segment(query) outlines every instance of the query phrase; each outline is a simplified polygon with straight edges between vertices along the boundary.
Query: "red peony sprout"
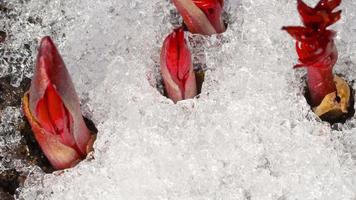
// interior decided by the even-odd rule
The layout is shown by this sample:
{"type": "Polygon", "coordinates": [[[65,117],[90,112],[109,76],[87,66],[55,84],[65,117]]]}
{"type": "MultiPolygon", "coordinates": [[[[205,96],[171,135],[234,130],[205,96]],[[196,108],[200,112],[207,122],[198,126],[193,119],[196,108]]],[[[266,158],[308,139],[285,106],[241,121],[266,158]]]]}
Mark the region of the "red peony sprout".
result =
{"type": "Polygon", "coordinates": [[[222,19],[223,5],[223,0],[173,0],[173,2],[182,16],[184,21],[190,32],[195,33],[206,35],[211,35],[217,33],[221,33],[225,31],[225,26],[222,19]]]}
{"type": "Polygon", "coordinates": [[[333,12],[333,11],[341,2],[341,0],[321,0],[314,9],[306,5],[302,0],[298,0],[298,10],[304,25],[304,27],[298,26],[293,26],[283,27],[282,29],[287,31],[293,38],[297,40],[296,44],[296,48],[300,63],[294,66],[297,67],[307,67],[307,82],[312,106],[318,106],[323,100],[325,96],[336,91],[337,89],[334,80],[332,70],[337,60],[338,55],[336,47],[334,42],[335,32],[327,29],[327,27],[331,25],[340,19],[341,11],[333,12]]]}
{"type": "Polygon", "coordinates": [[[193,68],[190,50],[189,49],[185,41],[183,28],[179,28],[174,30],[174,32],[167,36],[164,42],[161,50],[160,63],[160,68],[164,84],[168,97],[176,103],[178,101],[190,98],[192,98],[197,95],[197,91],[195,75],[193,68]]]}
{"type": "Polygon", "coordinates": [[[62,59],[50,37],[44,37],[41,42],[38,55],[34,74],[29,92],[25,94],[23,101],[23,110],[32,128],[36,139],[47,158],[55,169],[65,169],[73,166],[83,159],[91,148],[93,140],[81,114],[79,100],[68,72],[62,59]]]}

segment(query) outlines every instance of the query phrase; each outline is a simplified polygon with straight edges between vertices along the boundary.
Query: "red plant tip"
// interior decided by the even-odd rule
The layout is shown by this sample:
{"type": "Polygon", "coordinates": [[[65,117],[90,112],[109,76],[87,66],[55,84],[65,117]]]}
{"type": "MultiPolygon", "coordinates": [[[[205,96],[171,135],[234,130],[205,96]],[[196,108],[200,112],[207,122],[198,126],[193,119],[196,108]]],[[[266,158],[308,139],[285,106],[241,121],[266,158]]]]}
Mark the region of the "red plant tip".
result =
{"type": "Polygon", "coordinates": [[[62,59],[50,37],[44,37],[41,41],[37,58],[36,65],[29,92],[25,96],[23,100],[23,110],[32,128],[36,139],[47,158],[55,169],[63,169],[71,167],[84,158],[91,146],[92,140],[89,129],[86,126],[80,110],[79,98],[76,93],[71,79],[62,59]]]}
{"type": "Polygon", "coordinates": [[[333,12],[333,11],[336,7],[340,5],[341,1],[342,0],[322,0],[317,4],[315,8],[310,7],[301,0],[298,0],[297,3],[298,4],[297,8],[304,25],[315,30],[322,30],[338,21],[341,17],[341,11],[339,11],[333,12]]]}
{"type": "Polygon", "coordinates": [[[298,10],[305,26],[306,27],[296,26],[289,26],[281,28],[288,32],[296,41],[296,49],[299,59],[299,64],[295,65],[295,67],[307,67],[308,71],[308,88],[312,106],[316,106],[320,104],[326,95],[336,91],[336,87],[334,81],[334,77],[332,73],[332,69],[336,62],[338,57],[338,55],[334,40],[336,34],[334,31],[328,30],[325,28],[340,19],[340,11],[334,13],[332,12],[341,2],[341,0],[321,0],[314,9],[305,4],[302,0],[298,0],[298,10]]]}
{"type": "Polygon", "coordinates": [[[224,0],[173,0],[173,2],[179,12],[182,16],[184,21],[190,32],[195,33],[206,35],[210,35],[225,32],[226,28],[222,19],[223,6],[224,0]]]}
{"type": "Polygon", "coordinates": [[[182,28],[174,29],[174,32],[167,36],[164,42],[161,50],[160,63],[160,68],[166,92],[169,98],[175,102],[186,99],[191,98],[197,95],[197,91],[195,75],[193,68],[190,50],[187,45],[184,36],[184,32],[182,28]]]}

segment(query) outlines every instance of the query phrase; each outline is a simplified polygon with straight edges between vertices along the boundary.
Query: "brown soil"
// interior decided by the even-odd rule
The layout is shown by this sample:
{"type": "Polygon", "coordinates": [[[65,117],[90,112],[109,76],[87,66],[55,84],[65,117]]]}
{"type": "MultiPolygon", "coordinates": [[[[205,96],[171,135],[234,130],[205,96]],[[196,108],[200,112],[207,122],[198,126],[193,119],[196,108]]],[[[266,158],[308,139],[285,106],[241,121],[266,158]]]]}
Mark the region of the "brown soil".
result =
{"type": "Polygon", "coordinates": [[[30,79],[26,79],[21,83],[20,87],[17,88],[10,85],[11,77],[9,76],[5,76],[7,77],[0,78],[0,92],[1,90],[0,97],[0,110],[2,110],[6,107],[11,106],[20,107],[22,98],[24,93],[28,90],[30,83],[30,79]]]}
{"type": "MultiPolygon", "coordinates": [[[[53,172],[53,168],[52,168],[47,160],[44,156],[34,138],[30,127],[26,120],[24,120],[15,126],[18,132],[19,130],[23,137],[18,145],[13,149],[9,148],[6,152],[7,156],[11,159],[20,159],[29,166],[37,165],[41,167],[44,171],[48,173],[53,172]]],[[[21,101],[24,94],[29,88],[30,83],[30,79],[24,79],[19,87],[14,87],[10,85],[11,77],[7,76],[0,79],[0,111],[9,106],[21,107],[21,101]]],[[[12,199],[15,192],[18,187],[23,185],[26,176],[24,172],[20,172],[10,168],[11,169],[0,172],[0,199],[12,199]]],[[[6,166],[6,163],[2,163],[7,167],[11,166],[13,165],[6,166]]],[[[11,132],[7,134],[16,134],[11,132]]]]}
{"type": "Polygon", "coordinates": [[[0,191],[5,194],[8,193],[8,196],[13,195],[14,195],[17,188],[19,187],[20,183],[23,183],[25,179],[25,177],[20,174],[20,173],[13,169],[9,170],[7,170],[0,173],[0,191]]]}

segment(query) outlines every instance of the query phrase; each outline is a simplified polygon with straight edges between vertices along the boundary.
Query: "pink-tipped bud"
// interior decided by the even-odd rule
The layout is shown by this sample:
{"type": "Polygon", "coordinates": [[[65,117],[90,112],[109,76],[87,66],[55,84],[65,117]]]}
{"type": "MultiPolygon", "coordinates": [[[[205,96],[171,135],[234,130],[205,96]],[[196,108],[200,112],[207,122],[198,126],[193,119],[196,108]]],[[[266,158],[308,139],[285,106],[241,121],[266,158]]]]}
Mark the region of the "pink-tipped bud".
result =
{"type": "Polygon", "coordinates": [[[223,0],[173,0],[173,2],[177,8],[177,9],[182,16],[184,21],[190,32],[195,33],[206,35],[210,35],[224,32],[226,29],[222,19],[223,5],[223,0]]]}
{"type": "Polygon", "coordinates": [[[193,68],[190,50],[187,45],[184,36],[184,32],[182,28],[173,30],[175,31],[167,36],[165,40],[161,50],[160,67],[166,92],[169,98],[175,102],[186,99],[191,98],[197,95],[197,91],[195,75],[193,68]]]}
{"type": "Polygon", "coordinates": [[[36,139],[47,158],[55,169],[65,169],[73,166],[85,157],[91,147],[93,141],[89,130],[86,126],[80,110],[80,106],[79,99],[75,91],[71,78],[59,53],[49,36],[42,38],[36,63],[35,71],[29,92],[25,94],[23,101],[23,110],[32,128],[36,139]]]}

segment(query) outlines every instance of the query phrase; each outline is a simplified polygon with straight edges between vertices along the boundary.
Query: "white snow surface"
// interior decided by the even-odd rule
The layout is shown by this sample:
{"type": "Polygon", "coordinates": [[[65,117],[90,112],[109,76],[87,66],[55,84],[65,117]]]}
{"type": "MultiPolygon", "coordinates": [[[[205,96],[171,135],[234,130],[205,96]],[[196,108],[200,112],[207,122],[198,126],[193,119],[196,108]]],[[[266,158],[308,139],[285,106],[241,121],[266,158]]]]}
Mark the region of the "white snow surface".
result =
{"type": "MultiPolygon", "coordinates": [[[[51,35],[58,45],[82,100],[84,114],[94,121],[99,131],[93,153],[84,161],[74,168],[45,175],[39,168],[33,168],[23,188],[19,189],[17,199],[32,200],[117,200],[302,200],[356,200],[356,121],[355,116],[345,123],[332,126],[322,121],[312,112],[303,95],[305,84],[302,79],[306,71],[291,69],[297,61],[294,40],[280,28],[285,25],[299,25],[300,21],[296,8],[296,0],[227,0],[226,9],[230,16],[230,23],[226,32],[216,36],[199,38],[202,42],[207,67],[206,78],[199,98],[174,103],[165,97],[154,87],[160,48],[165,37],[172,29],[171,20],[172,5],[166,0],[85,0],[48,1],[33,0],[26,3],[21,17],[34,13],[43,18],[42,26],[20,28],[18,23],[12,27],[14,33],[20,33],[11,45],[22,44],[27,37],[39,39],[46,34],[51,35]],[[52,25],[53,20],[60,25],[52,25]]],[[[354,89],[352,81],[356,79],[356,0],[344,0],[341,7],[343,11],[342,20],[332,27],[339,32],[336,41],[339,51],[339,60],[334,70],[344,75],[354,89]]],[[[187,37],[193,44],[196,37],[187,33],[187,37]]],[[[308,4],[315,6],[316,0],[308,0],[308,4]]]]}

